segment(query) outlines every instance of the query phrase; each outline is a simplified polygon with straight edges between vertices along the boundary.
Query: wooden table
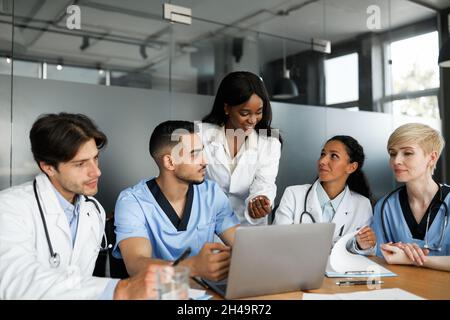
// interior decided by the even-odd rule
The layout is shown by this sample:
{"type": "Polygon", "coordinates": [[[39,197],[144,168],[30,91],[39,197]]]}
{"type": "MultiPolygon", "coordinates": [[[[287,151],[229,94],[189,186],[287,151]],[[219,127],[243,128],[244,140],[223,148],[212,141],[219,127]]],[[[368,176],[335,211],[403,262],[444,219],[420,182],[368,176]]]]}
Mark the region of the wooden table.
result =
{"type": "MultiPolygon", "coordinates": [[[[395,288],[399,288],[417,295],[426,299],[441,299],[450,300],[450,272],[440,271],[412,266],[394,265],[387,265],[384,260],[376,257],[371,259],[387,268],[398,275],[395,277],[387,277],[381,278],[385,283],[380,285],[380,289],[395,288]]],[[[308,293],[319,293],[323,294],[346,293],[360,291],[369,291],[368,287],[364,285],[348,286],[339,286],[335,284],[340,278],[330,278],[324,277],[324,281],[320,289],[304,291],[308,293]]],[[[256,299],[265,300],[297,300],[302,299],[303,291],[292,292],[246,298],[242,300],[256,299]]],[[[222,300],[222,298],[211,290],[207,290],[208,294],[212,295],[214,300],[222,300]]],[[[200,285],[192,284],[192,287],[199,288],[200,285]]]]}

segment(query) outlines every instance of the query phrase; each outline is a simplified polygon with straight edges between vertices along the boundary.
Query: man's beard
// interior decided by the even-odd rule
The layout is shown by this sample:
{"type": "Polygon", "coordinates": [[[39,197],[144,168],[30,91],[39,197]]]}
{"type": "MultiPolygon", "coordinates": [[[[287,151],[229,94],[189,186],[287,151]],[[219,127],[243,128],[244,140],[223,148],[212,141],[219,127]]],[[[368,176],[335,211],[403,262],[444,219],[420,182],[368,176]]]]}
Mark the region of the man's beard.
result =
{"type": "Polygon", "coordinates": [[[178,174],[177,177],[180,180],[188,184],[198,185],[203,183],[205,179],[204,177],[199,179],[193,179],[187,176],[182,175],[178,174]]]}
{"type": "Polygon", "coordinates": [[[200,180],[196,180],[180,176],[177,177],[177,178],[182,181],[189,184],[198,185],[203,183],[205,179],[203,178],[200,180]]]}

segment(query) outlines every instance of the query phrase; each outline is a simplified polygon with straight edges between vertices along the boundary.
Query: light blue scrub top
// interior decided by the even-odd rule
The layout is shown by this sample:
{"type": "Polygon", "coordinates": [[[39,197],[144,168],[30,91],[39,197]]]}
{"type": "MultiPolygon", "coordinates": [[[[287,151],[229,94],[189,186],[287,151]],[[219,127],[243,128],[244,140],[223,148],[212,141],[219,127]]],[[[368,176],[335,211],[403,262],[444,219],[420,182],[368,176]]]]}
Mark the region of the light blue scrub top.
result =
{"type": "Polygon", "coordinates": [[[217,184],[210,180],[205,180],[202,184],[193,185],[194,193],[190,217],[185,231],[178,231],[166,214],[161,208],[147,186],[147,180],[142,180],[136,185],[121,192],[116,203],[115,212],[115,223],[116,243],[112,255],[117,258],[122,258],[118,245],[122,240],[132,237],[143,237],[150,240],[152,247],[152,258],[168,260],[176,260],[188,246],[192,249],[190,256],[196,256],[206,242],[214,242],[214,234],[220,235],[229,228],[239,224],[239,220],[235,215],[225,194],[217,184]]]}
{"type": "MultiPolygon", "coordinates": [[[[425,240],[415,239],[413,238],[403,214],[399,198],[399,191],[398,191],[390,196],[386,203],[383,214],[384,216],[387,240],[384,235],[381,220],[381,206],[386,196],[380,199],[376,204],[374,210],[374,217],[372,226],[377,238],[377,256],[383,257],[379,245],[390,241],[394,242],[415,243],[423,248],[425,244],[425,240]]],[[[429,228],[427,234],[428,244],[431,246],[437,246],[442,232],[441,232],[444,222],[444,217],[446,213],[444,205],[441,205],[435,218],[429,228]]],[[[450,255],[450,226],[448,222],[446,227],[444,230],[444,237],[442,243],[442,251],[431,250],[429,255],[436,256],[450,255]]],[[[450,193],[443,201],[450,207],[450,193]]]]}

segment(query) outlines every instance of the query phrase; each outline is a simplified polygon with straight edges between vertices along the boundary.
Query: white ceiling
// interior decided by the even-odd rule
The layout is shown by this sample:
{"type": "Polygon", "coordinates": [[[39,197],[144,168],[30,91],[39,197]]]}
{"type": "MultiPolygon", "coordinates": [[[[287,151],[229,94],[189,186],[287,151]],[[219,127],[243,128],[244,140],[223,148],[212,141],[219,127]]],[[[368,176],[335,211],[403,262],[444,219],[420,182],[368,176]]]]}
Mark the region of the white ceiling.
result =
{"type": "MultiPolygon", "coordinates": [[[[170,41],[197,46],[212,46],[212,42],[226,35],[255,37],[257,33],[236,28],[247,28],[261,33],[258,38],[263,42],[264,58],[268,60],[281,57],[280,40],[267,34],[305,41],[315,38],[327,39],[335,43],[369,31],[366,25],[368,15],[366,11],[369,5],[379,5],[381,16],[381,31],[435,16],[436,12],[415,2],[421,2],[440,9],[450,7],[450,0],[421,0],[417,1],[395,0],[237,0],[177,0],[170,3],[192,8],[192,12],[194,19],[192,25],[173,25],[161,19],[163,0],[82,0],[77,2],[81,9],[81,23],[82,29],[79,34],[96,32],[103,35],[119,37],[123,40],[139,43],[154,35],[149,41],[155,44],[146,49],[147,59],[141,56],[138,45],[91,39],[89,47],[85,51],[80,50],[81,38],[58,33],[38,31],[27,28],[16,28],[15,35],[16,51],[31,56],[62,58],[82,63],[102,63],[106,65],[133,68],[145,67],[157,63],[166,63],[170,41]],[[303,7],[292,11],[286,16],[276,15],[279,11],[292,9],[306,3],[303,7]],[[235,28],[224,28],[223,24],[232,24],[235,28]]],[[[77,32],[65,29],[64,9],[74,1],[62,0],[15,0],[15,12],[17,17],[23,16],[28,18],[57,21],[60,17],[59,28],[50,27],[50,30],[59,30],[73,34],[77,32]]],[[[309,47],[297,41],[288,41],[288,53],[298,52],[309,47]]],[[[16,17],[16,23],[25,23],[29,26],[47,27],[45,23],[28,22],[16,17]]],[[[0,24],[0,34],[8,34],[7,26],[0,24]]]]}

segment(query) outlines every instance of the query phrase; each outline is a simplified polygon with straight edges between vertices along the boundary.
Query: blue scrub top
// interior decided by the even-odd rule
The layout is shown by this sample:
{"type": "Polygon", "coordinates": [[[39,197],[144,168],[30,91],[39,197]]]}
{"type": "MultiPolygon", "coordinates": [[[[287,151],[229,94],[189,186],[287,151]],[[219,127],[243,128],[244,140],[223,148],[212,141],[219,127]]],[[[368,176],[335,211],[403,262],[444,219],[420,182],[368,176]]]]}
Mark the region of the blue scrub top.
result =
{"type": "MultiPolygon", "coordinates": [[[[399,190],[389,197],[385,205],[383,214],[385,223],[385,227],[387,239],[384,234],[381,219],[381,207],[386,196],[380,199],[375,206],[374,211],[374,217],[372,226],[377,238],[377,256],[383,257],[379,245],[388,242],[394,242],[415,243],[423,248],[425,244],[425,240],[418,239],[414,239],[411,233],[407,223],[404,217],[399,198],[399,190]]],[[[441,205],[437,214],[433,221],[430,225],[426,236],[429,246],[433,247],[437,247],[443,230],[444,234],[441,251],[431,250],[429,255],[436,256],[450,255],[450,226],[448,222],[444,230],[443,229],[445,218],[445,214],[450,214],[450,212],[446,212],[445,206],[441,205]]],[[[450,207],[450,194],[445,197],[444,202],[450,207]]]]}
{"type": "Polygon", "coordinates": [[[116,203],[115,212],[115,224],[116,242],[112,255],[117,258],[122,258],[118,245],[122,240],[132,237],[140,237],[147,238],[152,246],[152,258],[168,260],[174,260],[180,256],[188,246],[192,249],[190,256],[196,256],[206,242],[214,242],[214,234],[219,235],[230,228],[240,223],[235,215],[225,194],[215,182],[206,179],[202,184],[193,185],[193,200],[189,219],[186,230],[178,231],[167,215],[160,206],[146,184],[149,179],[141,181],[136,185],[121,192],[116,203]]]}

